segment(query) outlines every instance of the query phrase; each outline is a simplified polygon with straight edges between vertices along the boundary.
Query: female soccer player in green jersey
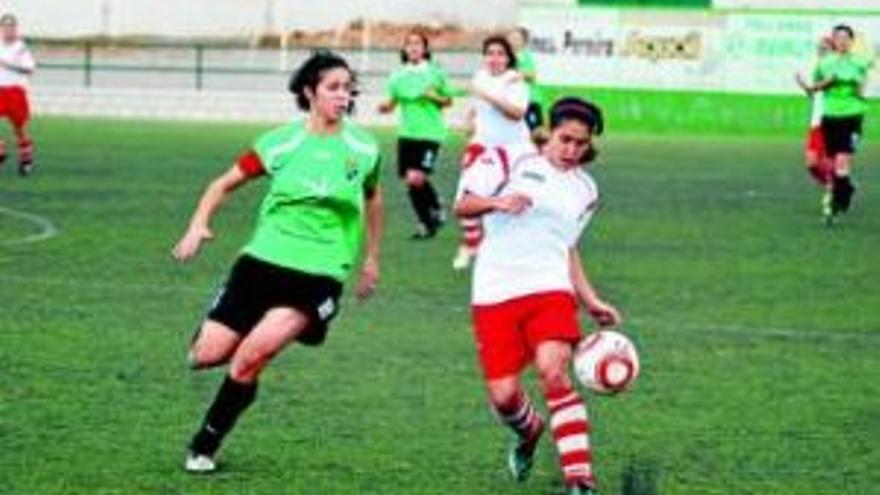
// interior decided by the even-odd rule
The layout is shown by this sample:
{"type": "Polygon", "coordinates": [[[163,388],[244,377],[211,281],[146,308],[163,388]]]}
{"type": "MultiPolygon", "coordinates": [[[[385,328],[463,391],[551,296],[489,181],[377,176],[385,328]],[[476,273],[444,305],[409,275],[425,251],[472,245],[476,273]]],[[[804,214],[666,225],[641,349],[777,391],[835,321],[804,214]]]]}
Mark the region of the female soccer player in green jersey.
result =
{"type": "Polygon", "coordinates": [[[432,60],[428,39],[424,33],[412,30],[405,38],[401,54],[403,65],[392,73],[387,84],[387,99],[378,106],[381,113],[389,113],[399,107],[398,150],[398,174],[407,186],[410,200],[419,222],[419,228],[413,239],[431,239],[442,224],[443,215],[437,192],[428,178],[435,168],[439,149],[446,136],[447,131],[442,112],[443,108],[451,104],[453,92],[441,67],[432,60]]]}
{"type": "Polygon", "coordinates": [[[235,164],[206,187],[186,232],[173,249],[173,256],[182,263],[196,256],[204,242],[213,238],[210,220],[232,192],[247,183],[263,177],[269,180],[268,192],[263,201],[253,236],[243,249],[192,344],[190,358],[193,368],[200,369],[229,363],[228,374],[190,443],[185,468],[192,472],[210,472],[216,469],[215,456],[223,439],[256,396],[258,377],[274,356],[295,340],[305,345],[320,345],[326,336],[328,322],[337,314],[343,282],[353,269],[365,233],[365,251],[356,295],[365,299],[374,291],[379,275],[379,243],[382,215],[382,202],[379,184],[379,151],[373,137],[345,118],[353,106],[354,76],[345,60],[329,52],[316,53],[304,63],[291,78],[290,89],[306,116],[261,135],[235,164]]]}
{"type": "Polygon", "coordinates": [[[848,211],[855,189],[850,177],[853,156],[862,133],[864,115],[867,109],[867,102],[863,92],[872,61],[852,53],[852,47],[855,36],[852,28],[846,25],[837,25],[832,32],[832,43],[834,51],[821,59],[814,73],[814,84],[804,87],[810,93],[824,91],[824,109],[821,124],[827,154],[832,162],[833,170],[829,200],[822,208],[827,223],[831,223],[838,214],[848,211]]]}

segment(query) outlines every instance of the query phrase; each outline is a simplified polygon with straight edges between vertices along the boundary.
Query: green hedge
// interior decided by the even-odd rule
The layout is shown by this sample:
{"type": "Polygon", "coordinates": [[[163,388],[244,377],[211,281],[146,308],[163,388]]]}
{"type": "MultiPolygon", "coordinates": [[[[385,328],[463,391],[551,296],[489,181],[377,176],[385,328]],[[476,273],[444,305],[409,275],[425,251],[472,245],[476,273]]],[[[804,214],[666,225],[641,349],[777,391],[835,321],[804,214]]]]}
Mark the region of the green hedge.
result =
{"type": "MultiPolygon", "coordinates": [[[[775,96],[679,91],[627,90],[596,88],[581,88],[549,87],[546,92],[554,98],[563,95],[579,95],[595,102],[602,107],[606,115],[607,127],[610,132],[635,132],[681,134],[744,135],[742,134],[788,136],[805,134],[809,121],[810,107],[807,97],[795,96],[775,96]]],[[[880,112],[876,105],[872,105],[866,118],[865,128],[866,136],[879,135],[873,123],[880,123],[880,112]]]]}

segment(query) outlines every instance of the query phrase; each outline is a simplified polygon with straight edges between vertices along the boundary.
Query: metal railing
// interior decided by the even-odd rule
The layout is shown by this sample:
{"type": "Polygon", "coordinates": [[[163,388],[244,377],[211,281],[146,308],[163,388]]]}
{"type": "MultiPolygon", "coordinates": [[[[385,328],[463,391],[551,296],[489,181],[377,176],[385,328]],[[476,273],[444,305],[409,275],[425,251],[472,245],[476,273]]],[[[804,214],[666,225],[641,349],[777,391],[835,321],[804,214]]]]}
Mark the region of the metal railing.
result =
{"type": "MultiPolygon", "coordinates": [[[[285,49],[199,43],[177,44],[143,42],[119,44],[96,41],[69,42],[32,41],[29,44],[38,62],[37,85],[75,84],[87,88],[98,87],[165,86],[198,91],[220,87],[234,86],[238,89],[253,90],[276,88],[279,81],[284,81],[293,69],[313,51],[312,46],[285,49]]],[[[389,49],[355,49],[339,48],[338,52],[349,60],[355,68],[362,83],[375,88],[395,68],[399,66],[399,51],[389,49]]],[[[435,54],[436,58],[446,69],[451,79],[468,79],[479,64],[479,53],[472,51],[446,51],[435,54]]]]}

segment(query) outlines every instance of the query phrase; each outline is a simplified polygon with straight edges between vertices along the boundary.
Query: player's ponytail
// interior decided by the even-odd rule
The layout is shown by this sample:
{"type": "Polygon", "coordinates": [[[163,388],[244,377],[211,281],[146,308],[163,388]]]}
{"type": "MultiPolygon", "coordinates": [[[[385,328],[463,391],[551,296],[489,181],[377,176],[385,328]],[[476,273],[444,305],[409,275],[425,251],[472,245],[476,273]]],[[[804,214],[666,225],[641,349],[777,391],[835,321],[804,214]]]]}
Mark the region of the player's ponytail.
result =
{"type": "MultiPolygon", "coordinates": [[[[307,88],[314,94],[325,72],[337,68],[343,68],[351,74],[353,84],[356,83],[356,75],[344,58],[328,50],[317,50],[292,74],[288,86],[289,91],[295,95],[298,108],[304,111],[310,111],[310,102],[306,95],[307,88]]],[[[354,106],[353,99],[349,112],[353,112],[354,106]]],[[[352,97],[357,96],[357,91],[353,91],[352,97]]]]}

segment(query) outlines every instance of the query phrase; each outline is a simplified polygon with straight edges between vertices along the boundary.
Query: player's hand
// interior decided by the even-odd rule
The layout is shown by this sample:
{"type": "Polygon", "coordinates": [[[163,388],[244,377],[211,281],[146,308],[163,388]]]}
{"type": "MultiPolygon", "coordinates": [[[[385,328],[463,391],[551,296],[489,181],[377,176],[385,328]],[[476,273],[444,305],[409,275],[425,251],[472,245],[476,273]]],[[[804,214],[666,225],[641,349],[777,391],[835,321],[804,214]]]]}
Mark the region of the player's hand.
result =
{"type": "Polygon", "coordinates": [[[214,239],[214,235],[210,228],[199,226],[191,226],[174,247],[172,251],[172,255],[178,262],[185,262],[191,259],[197,255],[203,242],[214,239]]]}
{"type": "Polygon", "coordinates": [[[524,194],[518,193],[514,193],[497,198],[495,205],[495,210],[501,212],[517,215],[522,213],[532,205],[532,199],[524,194]]]}
{"type": "Polygon", "coordinates": [[[801,73],[795,73],[795,80],[799,87],[807,93],[807,95],[812,95],[814,89],[810,87],[801,73]]]}
{"type": "Polygon", "coordinates": [[[591,301],[585,306],[587,311],[600,327],[605,328],[613,328],[619,326],[622,321],[622,317],[619,311],[611,304],[599,299],[591,301]]]}
{"type": "Polygon", "coordinates": [[[359,301],[363,302],[369,298],[375,291],[379,278],[379,266],[378,261],[373,258],[369,257],[364,260],[359,280],[356,289],[356,295],[359,301]]]}

